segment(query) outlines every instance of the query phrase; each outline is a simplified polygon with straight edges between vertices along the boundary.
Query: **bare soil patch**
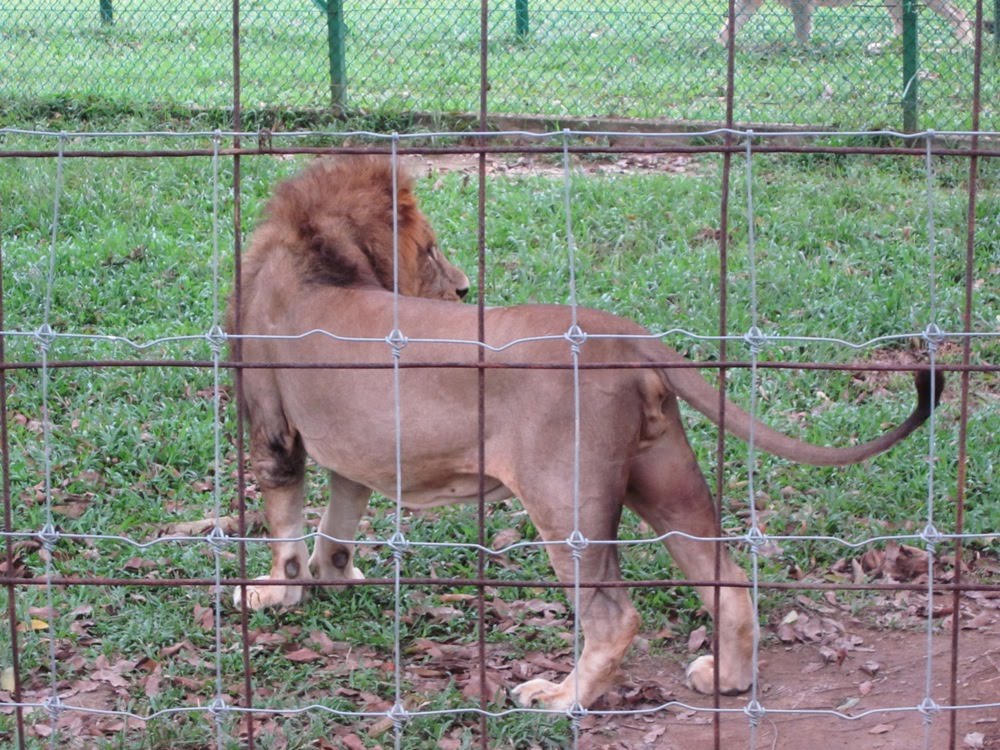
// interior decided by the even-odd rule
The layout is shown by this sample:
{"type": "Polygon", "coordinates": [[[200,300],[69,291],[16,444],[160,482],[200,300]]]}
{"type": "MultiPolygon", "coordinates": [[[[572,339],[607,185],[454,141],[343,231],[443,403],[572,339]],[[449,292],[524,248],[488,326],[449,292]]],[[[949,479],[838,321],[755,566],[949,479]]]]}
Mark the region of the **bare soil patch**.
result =
{"type": "MultiPolygon", "coordinates": [[[[831,659],[822,639],[811,643],[782,643],[771,637],[761,652],[761,681],[757,699],[765,711],[753,737],[747,713],[749,696],[723,697],[720,702],[719,728],[722,748],[845,750],[924,747],[925,732],[929,732],[931,748],[977,748],[1000,750],[1000,707],[975,707],[1000,702],[1000,610],[1000,600],[976,596],[963,611],[957,662],[956,705],[971,707],[958,710],[918,711],[927,694],[927,632],[915,627],[892,631],[852,621],[845,632],[856,647],[831,659]],[[955,743],[951,744],[953,719],[955,743]]],[[[585,718],[585,750],[685,750],[714,747],[715,718],[713,712],[676,707],[655,714],[585,718]]],[[[703,709],[713,709],[713,699],[693,692],[683,686],[683,664],[656,662],[633,657],[628,667],[632,682],[619,690],[621,695],[655,685],[679,702],[703,709]]],[[[931,697],[937,705],[951,705],[952,636],[949,629],[936,619],[931,651],[931,697]]]]}

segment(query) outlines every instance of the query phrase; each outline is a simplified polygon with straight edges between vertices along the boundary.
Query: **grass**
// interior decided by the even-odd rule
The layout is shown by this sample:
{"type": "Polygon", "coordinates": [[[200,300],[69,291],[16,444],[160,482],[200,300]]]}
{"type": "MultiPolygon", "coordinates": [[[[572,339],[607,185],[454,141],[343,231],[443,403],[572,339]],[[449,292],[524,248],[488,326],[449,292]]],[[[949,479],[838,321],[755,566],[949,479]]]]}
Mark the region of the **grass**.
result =
{"type": "MultiPolygon", "coordinates": [[[[489,109],[494,114],[721,121],[725,119],[726,49],[715,41],[723,19],[722,7],[699,0],[624,0],[588,9],[564,0],[532,3],[529,34],[517,36],[513,2],[489,11],[489,109]]],[[[184,0],[159,9],[143,5],[118,5],[113,26],[101,23],[95,4],[74,0],[56,0],[42,8],[6,7],[0,10],[0,29],[7,53],[0,57],[0,88],[6,123],[28,125],[42,110],[116,114],[154,107],[198,113],[226,113],[232,102],[232,53],[229,8],[184,0]]],[[[735,121],[847,128],[901,127],[902,50],[883,7],[819,9],[809,45],[794,44],[790,13],[776,4],[764,8],[741,30],[735,63],[735,121]]],[[[472,112],[479,111],[479,11],[436,0],[416,4],[396,3],[346,9],[347,108],[351,113],[472,112]]],[[[246,4],[241,13],[241,88],[248,121],[261,117],[265,127],[287,126],[293,111],[323,110],[331,103],[325,17],[306,0],[246,4]]],[[[924,9],[920,15],[920,127],[941,130],[970,128],[973,67],[971,51],[957,44],[936,15],[924,9]]],[[[997,129],[997,56],[985,53],[982,74],[983,129],[997,129]]],[[[962,0],[958,4],[971,13],[972,4],[962,0]]]]}
{"type": "MultiPolygon", "coordinates": [[[[930,320],[924,175],[919,160],[860,157],[757,156],[754,163],[757,306],[761,329],[793,336],[834,336],[856,341],[923,329],[930,320]]],[[[216,320],[212,271],[212,172],[208,159],[67,159],[51,296],[51,324],[59,332],[120,335],[144,342],[175,335],[196,337],[138,352],[115,342],[58,339],[49,354],[53,361],[86,358],[207,359],[212,351],[202,336],[216,320]]],[[[235,418],[230,404],[223,410],[222,465],[214,466],[213,373],[200,368],[52,369],[50,377],[52,503],[61,532],[155,540],[170,524],[213,516],[215,474],[219,470],[221,513],[230,514],[235,493],[235,418]]],[[[45,586],[16,589],[19,653],[25,688],[47,698],[50,637],[56,639],[58,688],[74,706],[91,700],[143,715],[171,707],[209,704],[217,694],[213,591],[208,587],[78,586],[54,588],[55,615],[48,612],[45,586]]],[[[597,174],[582,170],[602,163],[582,162],[571,183],[581,302],[635,318],[654,330],[679,328],[712,335],[718,328],[718,220],[720,159],[704,155],[675,173],[597,174]]],[[[288,613],[252,613],[249,624],[256,706],[385,711],[394,698],[391,588],[371,586],[326,595],[288,613]],[[290,658],[305,647],[323,658],[290,658]]],[[[758,455],[754,468],[761,518],[773,534],[828,534],[855,541],[874,534],[916,533],[927,523],[926,430],[887,455],[858,468],[816,470],[758,455]]],[[[561,179],[529,174],[491,177],[487,188],[488,304],[566,301],[566,242],[561,179]]],[[[457,712],[470,665],[428,652],[421,639],[466,650],[475,644],[476,615],[466,587],[443,585],[427,591],[405,590],[402,628],[407,708],[447,712],[407,726],[406,747],[470,746],[476,721],[457,712]]],[[[771,424],[823,443],[874,436],[911,408],[906,377],[767,370],[756,385],[761,412],[771,424]]],[[[43,321],[55,166],[51,160],[5,159],[0,165],[5,331],[35,331],[43,321]]],[[[60,540],[51,556],[56,575],[163,579],[212,577],[215,563],[207,543],[164,542],[142,549],[113,539],[60,540]]],[[[569,609],[560,593],[494,585],[486,589],[490,625],[488,647],[499,665],[545,652],[568,664],[569,609]]],[[[39,371],[7,372],[14,530],[32,535],[46,522],[39,371]]],[[[947,330],[961,326],[967,164],[957,159],[935,163],[936,321],[947,330]]],[[[966,531],[982,534],[1000,529],[994,450],[1000,422],[997,374],[972,375],[966,531]]],[[[999,167],[985,159],[979,194],[973,330],[995,334],[1000,324],[999,167]]],[[[444,247],[462,267],[475,267],[476,182],[454,172],[420,181],[419,192],[444,247]]],[[[214,744],[211,722],[203,715],[170,715],[142,725],[104,729],[87,747],[203,748],[214,744]]],[[[687,631],[705,622],[689,589],[637,590],[646,636],[671,628],[678,636],[651,642],[654,657],[680,660],[687,631]]],[[[391,742],[391,734],[367,734],[374,721],[341,721],[315,710],[300,716],[262,719],[259,747],[320,747],[319,740],[352,729],[368,747],[391,742]]],[[[729,329],[743,333],[752,323],[743,180],[733,179],[729,329]]],[[[953,528],[958,400],[953,383],[937,419],[936,525],[944,532],[953,528]]],[[[518,714],[489,722],[495,747],[563,747],[570,731],[567,720],[518,714]]],[[[403,520],[408,539],[431,542],[476,540],[475,515],[464,507],[407,514],[403,520]]],[[[764,562],[764,580],[785,580],[790,565],[818,575],[848,552],[834,543],[786,543],[764,562]]],[[[857,351],[811,341],[770,344],[766,358],[842,362],[897,356],[905,342],[857,351]]],[[[247,230],[274,182],[301,161],[260,157],[243,160],[243,207],[247,230]]],[[[473,554],[419,547],[405,556],[404,575],[459,579],[475,574],[473,554]]],[[[242,689],[240,618],[227,605],[222,612],[219,663],[223,693],[234,702],[242,689]]],[[[726,452],[725,528],[738,531],[746,514],[747,447],[733,439],[726,452]]],[[[501,580],[547,580],[552,574],[540,550],[491,561],[487,571],[501,580]]],[[[623,552],[625,574],[636,581],[677,575],[660,547],[639,546],[623,552]]],[[[529,541],[535,529],[514,502],[495,506],[486,520],[488,540],[510,528],[529,541]]],[[[220,215],[221,279],[231,275],[231,172],[223,163],[220,215]]],[[[391,504],[378,499],[360,531],[364,541],[386,540],[396,527],[391,504]]],[[[715,438],[705,419],[688,414],[688,429],[705,471],[713,467],[715,438]]],[[[360,547],[361,565],[369,577],[391,577],[394,563],[386,546],[360,547]]],[[[45,576],[44,552],[26,536],[14,542],[17,563],[33,576],[45,576]]],[[[694,358],[710,360],[719,354],[714,343],[673,335],[669,341],[694,358]]],[[[8,361],[35,361],[39,355],[30,337],[6,337],[8,361]]],[[[973,343],[973,362],[997,363],[1000,343],[994,336],[973,343]]],[[[247,546],[250,574],[264,573],[268,553],[262,544],[247,546]]],[[[743,371],[730,373],[734,398],[745,405],[752,383],[743,371]]],[[[782,612],[783,596],[765,595],[762,617],[782,612]]],[[[0,668],[10,665],[9,630],[0,630],[0,668]]],[[[221,555],[222,575],[238,574],[233,548],[221,555]]],[[[225,746],[238,746],[239,726],[225,719],[225,746]]],[[[622,534],[640,538],[649,533],[629,515],[622,534]]],[[[309,496],[319,506],[323,481],[314,475],[309,496]]],[[[11,717],[0,715],[0,738],[12,737],[11,717]]],[[[32,731],[29,747],[48,745],[32,731]]]]}

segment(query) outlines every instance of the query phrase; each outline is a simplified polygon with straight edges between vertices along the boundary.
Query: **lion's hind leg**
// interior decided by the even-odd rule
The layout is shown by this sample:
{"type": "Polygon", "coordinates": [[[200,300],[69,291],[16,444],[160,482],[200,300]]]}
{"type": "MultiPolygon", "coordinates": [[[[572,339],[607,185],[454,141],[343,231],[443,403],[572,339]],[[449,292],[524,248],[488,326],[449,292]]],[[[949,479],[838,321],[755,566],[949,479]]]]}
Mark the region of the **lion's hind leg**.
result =
{"type": "Polygon", "coordinates": [[[368,488],[330,471],[330,500],[322,518],[313,553],[309,560],[310,571],[318,580],[359,580],[365,577],[354,564],[354,545],[347,542],[355,537],[361,517],[365,510],[371,493],[368,488]]]}
{"type": "MultiPolygon", "coordinates": [[[[311,578],[308,564],[308,549],[304,539],[303,511],[305,490],[304,485],[306,455],[299,434],[286,430],[277,435],[268,435],[255,424],[251,436],[251,458],[256,478],[262,491],[272,557],[270,573],[258,580],[301,579],[306,586],[311,578]]],[[[305,585],[279,584],[246,586],[246,603],[252,610],[278,606],[294,606],[302,600],[305,592],[305,585]]],[[[237,606],[241,605],[242,589],[237,588],[233,597],[237,606]]]]}
{"type": "MultiPolygon", "coordinates": [[[[627,587],[599,587],[588,586],[580,587],[577,613],[583,633],[583,647],[574,670],[559,684],[537,678],[514,688],[513,696],[520,705],[529,706],[536,703],[553,710],[567,710],[578,704],[587,708],[618,681],[620,664],[640,625],[639,615],[631,603],[627,587]]],[[[522,497],[525,506],[543,537],[549,542],[562,542],[546,546],[560,582],[574,582],[577,564],[574,557],[578,556],[580,583],[621,581],[617,549],[612,543],[617,537],[621,490],[589,499],[581,499],[580,534],[586,541],[578,540],[573,531],[569,498],[559,502],[550,498],[565,497],[565,493],[551,493],[545,506],[536,506],[530,497],[522,497]]],[[[568,589],[566,595],[573,602],[575,589],[568,589]]]]}
{"type": "MultiPolygon", "coordinates": [[[[668,536],[664,543],[688,580],[704,582],[716,580],[716,542],[700,540],[718,536],[711,494],[678,421],[676,431],[663,437],[633,461],[626,504],[650,525],[658,535],[676,532],[684,534],[668,536]]],[[[753,680],[752,656],[755,627],[754,612],[746,584],[746,576],[723,547],[720,556],[718,576],[721,586],[702,585],[695,587],[707,610],[714,615],[716,611],[716,591],[719,597],[719,618],[715,625],[719,642],[718,688],[722,694],[732,694],[747,691],[753,680]]],[[[700,693],[715,692],[715,658],[707,654],[698,658],[689,665],[686,675],[689,685],[700,693]]]]}

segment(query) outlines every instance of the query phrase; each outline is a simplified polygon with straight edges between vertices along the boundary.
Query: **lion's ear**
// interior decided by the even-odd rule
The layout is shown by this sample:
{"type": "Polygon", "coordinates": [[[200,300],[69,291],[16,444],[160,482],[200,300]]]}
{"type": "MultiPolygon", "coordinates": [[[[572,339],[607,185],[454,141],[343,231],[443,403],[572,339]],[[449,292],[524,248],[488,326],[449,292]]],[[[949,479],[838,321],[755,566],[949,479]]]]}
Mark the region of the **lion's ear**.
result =
{"type": "Polygon", "coordinates": [[[400,223],[414,221],[418,210],[416,198],[408,185],[404,185],[398,188],[396,207],[398,214],[400,223]]]}

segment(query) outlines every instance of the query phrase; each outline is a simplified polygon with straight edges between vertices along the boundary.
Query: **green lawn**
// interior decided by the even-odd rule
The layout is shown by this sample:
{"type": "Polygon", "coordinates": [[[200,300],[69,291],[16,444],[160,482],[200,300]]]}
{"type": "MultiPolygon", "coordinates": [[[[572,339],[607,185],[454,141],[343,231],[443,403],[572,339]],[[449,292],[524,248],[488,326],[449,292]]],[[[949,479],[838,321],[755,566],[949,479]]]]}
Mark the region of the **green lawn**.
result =
{"type": "MultiPolygon", "coordinates": [[[[51,298],[50,324],[59,333],[117,335],[145,343],[164,337],[190,337],[137,351],[121,343],[60,337],[47,354],[52,359],[209,359],[212,347],[202,338],[217,318],[212,302],[228,294],[233,238],[231,165],[222,161],[219,221],[214,220],[212,164],[208,158],[66,159],[51,292],[47,285],[55,160],[0,160],[5,331],[31,333],[44,322],[45,299],[51,298]],[[216,290],[211,265],[216,230],[223,258],[216,290]]],[[[215,465],[213,375],[208,369],[116,367],[53,369],[49,374],[51,502],[59,531],[90,536],[60,541],[51,554],[51,570],[58,575],[169,579],[213,577],[215,561],[207,542],[161,542],[143,549],[99,534],[153,542],[176,524],[234,512],[236,455],[234,406],[224,399],[219,465],[215,465]]],[[[919,158],[758,156],[753,159],[758,323],[769,334],[863,340],[923,330],[930,321],[926,179],[919,158]]],[[[22,678],[32,700],[48,697],[49,638],[56,638],[57,677],[65,702],[148,714],[171,707],[206,705],[216,697],[216,670],[230,702],[243,689],[239,614],[224,606],[217,663],[211,587],[78,586],[53,589],[54,617],[48,612],[45,586],[22,586],[15,591],[22,678]]],[[[597,174],[601,159],[580,160],[571,182],[580,301],[638,320],[656,332],[677,328],[711,336],[718,331],[718,224],[721,158],[703,155],[664,171],[597,174]]],[[[393,700],[392,588],[370,586],[328,595],[288,613],[256,613],[249,619],[256,706],[291,708],[315,703],[331,710],[384,712],[393,700]]],[[[771,534],[831,535],[855,542],[876,534],[918,533],[927,521],[927,429],[887,455],[848,469],[815,469],[758,455],[754,469],[762,520],[771,534]]],[[[471,588],[405,588],[402,626],[407,708],[445,712],[407,728],[406,748],[437,748],[442,738],[471,742],[475,720],[462,714],[477,623],[471,588]],[[459,650],[435,655],[431,643],[459,650]]],[[[488,180],[486,303],[567,300],[564,182],[541,171],[492,177],[488,180]]],[[[760,411],[769,423],[820,442],[843,443],[877,434],[912,408],[908,376],[766,370],[756,385],[760,411]]],[[[46,523],[39,370],[7,372],[12,498],[15,557],[21,570],[44,577],[46,555],[30,537],[46,523]]],[[[571,617],[561,594],[493,585],[487,589],[490,663],[498,668],[542,652],[567,661],[571,617]]],[[[936,323],[948,331],[962,325],[967,163],[943,159],[935,162],[936,323]]],[[[983,162],[977,218],[974,327],[973,363],[1000,360],[1000,171],[993,161],[983,162]]],[[[985,534],[1000,529],[995,446],[1000,427],[1000,383],[995,373],[972,375],[966,530],[985,534]]],[[[446,252],[470,272],[475,267],[476,181],[459,172],[422,177],[417,187],[446,252]]],[[[87,747],[214,748],[211,722],[202,714],[167,714],[145,725],[112,725],[87,747]]],[[[652,641],[652,657],[679,661],[688,630],[705,622],[689,589],[637,591],[647,637],[671,627],[678,638],[652,641]]],[[[741,334],[752,324],[743,171],[738,159],[731,196],[730,329],[741,334]]],[[[319,709],[297,716],[266,719],[258,746],[302,747],[353,725],[366,746],[391,744],[391,734],[367,734],[371,721],[336,721],[319,709]]],[[[936,526],[953,530],[959,402],[954,377],[937,416],[936,526]]],[[[790,567],[821,580],[838,559],[857,554],[829,541],[785,542],[763,562],[763,580],[786,580],[790,567]]],[[[569,722],[520,713],[489,722],[495,747],[566,746],[569,722]]],[[[413,542],[473,542],[478,534],[473,511],[457,508],[405,515],[404,529],[413,542]]],[[[774,343],[761,356],[792,361],[860,362],[900,356],[908,341],[856,351],[822,342],[774,343]]],[[[362,528],[361,566],[370,578],[392,577],[393,507],[382,499],[362,528]]],[[[304,162],[298,158],[251,157],[243,159],[243,213],[248,231],[273,183],[304,162]]],[[[473,553],[417,547],[405,556],[404,575],[467,578],[476,572],[473,553]]],[[[746,516],[747,446],[728,442],[724,526],[739,534],[746,516]]],[[[542,550],[530,549],[490,561],[487,572],[501,580],[546,580],[552,576],[542,550]]],[[[623,551],[625,575],[633,580],[674,577],[670,561],[658,544],[623,551]]],[[[515,502],[491,509],[486,537],[534,539],[534,529],[515,502]]],[[[716,435],[704,418],[689,414],[688,429],[704,469],[712,471],[716,435]]],[[[34,361],[40,355],[31,337],[6,336],[8,361],[34,361]]],[[[668,341],[695,359],[712,360],[716,345],[674,334],[668,341]]],[[[751,383],[745,371],[731,373],[733,397],[747,405],[751,383]]],[[[761,618],[781,617],[785,595],[764,593],[761,618]]],[[[266,572],[267,551],[248,545],[250,574],[266,572]]],[[[5,148],[52,146],[50,141],[8,135],[5,148]]],[[[10,667],[9,630],[0,627],[0,669],[10,667]]],[[[224,577],[238,574],[233,547],[220,556],[224,577]]],[[[226,718],[224,747],[238,744],[238,721],[226,718]]],[[[627,515],[622,534],[639,539],[649,533],[627,515]]],[[[0,714],[0,739],[13,736],[12,717],[0,714]]],[[[318,508],[323,487],[317,471],[310,496],[318,508]]],[[[31,729],[28,746],[47,747],[49,741],[31,729]]],[[[941,358],[958,361],[954,341],[941,358]]],[[[741,344],[732,344],[730,357],[746,357],[741,344]]],[[[972,547],[996,551],[996,542],[979,541],[972,547]]]]}

